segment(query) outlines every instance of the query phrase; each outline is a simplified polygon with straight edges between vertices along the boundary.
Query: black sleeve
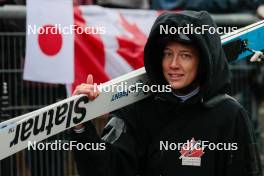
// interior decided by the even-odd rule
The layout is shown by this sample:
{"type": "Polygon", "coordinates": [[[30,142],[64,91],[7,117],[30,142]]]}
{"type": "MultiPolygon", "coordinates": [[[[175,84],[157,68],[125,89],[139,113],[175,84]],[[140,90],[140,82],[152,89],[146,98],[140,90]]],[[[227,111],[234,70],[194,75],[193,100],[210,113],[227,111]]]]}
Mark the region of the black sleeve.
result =
{"type": "Polygon", "coordinates": [[[72,135],[72,139],[80,143],[94,143],[100,144],[105,146],[104,150],[93,151],[85,150],[74,150],[75,158],[77,166],[78,171],[81,176],[123,176],[135,176],[138,171],[139,150],[142,150],[142,147],[136,136],[134,127],[136,125],[131,123],[135,117],[135,113],[131,112],[132,108],[124,108],[124,109],[114,112],[113,116],[105,127],[103,132],[102,139],[97,135],[95,128],[91,122],[85,123],[85,130],[83,133],[77,134],[76,133],[72,135]],[[128,121],[125,119],[131,119],[128,121]]]}
{"type": "Polygon", "coordinates": [[[242,176],[262,176],[262,171],[261,167],[260,156],[253,129],[251,122],[247,113],[242,107],[239,111],[234,124],[234,128],[231,130],[231,134],[229,134],[229,137],[231,137],[230,142],[236,142],[237,144],[237,150],[227,152],[226,160],[226,175],[229,176],[239,175],[242,176]]]}

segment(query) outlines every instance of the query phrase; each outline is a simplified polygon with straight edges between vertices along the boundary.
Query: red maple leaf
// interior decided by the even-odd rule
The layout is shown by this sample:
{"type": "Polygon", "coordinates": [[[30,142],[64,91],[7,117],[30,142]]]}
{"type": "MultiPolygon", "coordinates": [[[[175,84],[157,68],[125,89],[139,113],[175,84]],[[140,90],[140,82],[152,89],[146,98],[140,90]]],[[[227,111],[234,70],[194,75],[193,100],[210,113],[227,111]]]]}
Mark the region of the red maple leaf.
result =
{"type": "Polygon", "coordinates": [[[121,13],[120,15],[120,22],[122,26],[127,32],[131,34],[131,36],[124,35],[122,36],[117,36],[117,40],[119,45],[117,52],[120,55],[135,69],[141,68],[144,64],[144,59],[143,61],[144,55],[144,47],[147,40],[147,36],[141,31],[135,23],[129,23],[121,13]]]}

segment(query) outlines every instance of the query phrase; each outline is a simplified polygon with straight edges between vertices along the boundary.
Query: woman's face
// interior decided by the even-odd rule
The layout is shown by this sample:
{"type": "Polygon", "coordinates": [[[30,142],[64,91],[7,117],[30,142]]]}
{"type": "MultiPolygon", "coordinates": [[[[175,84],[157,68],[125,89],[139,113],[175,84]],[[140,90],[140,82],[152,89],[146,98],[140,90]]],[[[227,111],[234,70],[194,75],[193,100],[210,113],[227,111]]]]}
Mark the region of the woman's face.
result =
{"type": "Polygon", "coordinates": [[[184,44],[179,42],[173,41],[174,42],[169,42],[165,47],[163,51],[163,56],[162,65],[164,77],[174,90],[181,89],[186,87],[190,84],[196,79],[199,61],[199,56],[198,49],[193,46],[195,45],[184,44]]]}

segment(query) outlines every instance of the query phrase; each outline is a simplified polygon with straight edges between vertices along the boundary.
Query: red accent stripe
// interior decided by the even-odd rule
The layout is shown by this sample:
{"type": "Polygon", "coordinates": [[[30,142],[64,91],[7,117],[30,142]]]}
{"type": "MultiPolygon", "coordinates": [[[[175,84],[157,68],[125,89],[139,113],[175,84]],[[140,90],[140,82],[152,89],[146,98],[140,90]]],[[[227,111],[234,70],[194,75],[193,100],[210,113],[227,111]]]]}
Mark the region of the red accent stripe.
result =
{"type": "MultiPolygon", "coordinates": [[[[72,86],[72,91],[74,90],[76,86],[82,83],[85,83],[88,74],[92,74],[94,77],[94,82],[98,84],[109,80],[109,78],[104,69],[105,62],[105,58],[104,45],[102,40],[99,35],[89,34],[83,33],[81,34],[75,33],[74,52],[75,61],[74,62],[75,75],[74,82],[72,86]]],[[[85,28],[87,25],[87,23],[83,17],[82,14],[81,9],[80,11],[79,6],[75,6],[74,9],[74,24],[78,26],[79,27],[85,28]]]]}

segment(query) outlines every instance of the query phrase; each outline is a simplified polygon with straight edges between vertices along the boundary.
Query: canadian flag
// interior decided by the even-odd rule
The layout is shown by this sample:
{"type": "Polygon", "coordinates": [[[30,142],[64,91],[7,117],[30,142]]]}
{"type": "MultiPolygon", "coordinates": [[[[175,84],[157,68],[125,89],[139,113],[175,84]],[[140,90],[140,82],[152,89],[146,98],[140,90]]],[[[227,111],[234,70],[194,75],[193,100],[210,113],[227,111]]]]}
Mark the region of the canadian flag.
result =
{"type": "MultiPolygon", "coordinates": [[[[91,6],[74,7],[74,31],[74,55],[73,60],[74,80],[72,81],[68,75],[62,75],[62,78],[56,83],[72,83],[72,90],[77,85],[86,81],[87,74],[93,74],[95,83],[101,83],[141,67],[144,65],[143,60],[143,51],[147,36],[154,21],[158,15],[158,11],[144,10],[112,9],[89,5],[91,6]]],[[[55,73],[59,69],[65,69],[57,63],[55,70],[50,69],[54,67],[47,68],[50,75],[41,80],[39,74],[38,76],[26,66],[24,72],[31,76],[32,80],[37,81],[51,82],[54,76],[59,80],[59,75],[55,73]]],[[[37,58],[30,57],[32,53],[27,53],[26,64],[32,59],[36,59],[37,58]]],[[[55,7],[61,11],[53,14],[55,16],[64,11],[61,7],[55,7]]],[[[53,56],[46,55],[47,62],[49,62],[49,57],[55,57],[53,56]]],[[[73,48],[66,49],[70,53],[73,48]]],[[[32,67],[36,67],[39,65],[35,63],[32,67]]],[[[46,13],[52,14],[49,9],[46,13]]],[[[66,58],[68,59],[72,56],[70,54],[66,58]]],[[[31,16],[36,16],[36,14],[31,14],[31,16]]],[[[40,68],[44,69],[44,67],[40,65],[40,68]]],[[[26,79],[28,80],[29,76],[27,76],[26,79]]],[[[31,47],[30,44],[26,46],[31,47]]],[[[66,40],[62,43],[65,44],[66,40]]],[[[43,18],[38,19],[42,20],[43,18]]],[[[29,37],[27,39],[28,42],[29,37]]]]}

